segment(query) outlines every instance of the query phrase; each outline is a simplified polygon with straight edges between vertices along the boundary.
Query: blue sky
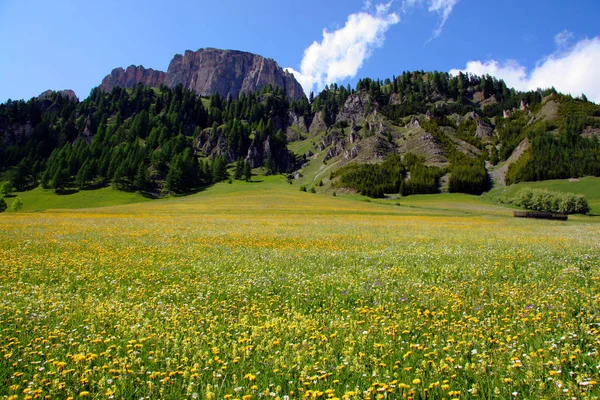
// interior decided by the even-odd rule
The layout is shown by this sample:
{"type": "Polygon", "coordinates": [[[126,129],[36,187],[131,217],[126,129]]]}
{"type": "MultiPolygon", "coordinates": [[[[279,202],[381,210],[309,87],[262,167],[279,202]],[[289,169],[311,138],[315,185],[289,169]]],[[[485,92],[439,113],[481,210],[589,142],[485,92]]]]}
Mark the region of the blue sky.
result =
{"type": "Polygon", "coordinates": [[[173,54],[205,47],[245,50],[273,58],[282,66],[293,69],[307,90],[319,90],[325,83],[354,84],[361,77],[387,78],[407,70],[462,70],[496,75],[522,90],[538,86],[556,86],[559,90],[579,95],[584,91],[593,101],[600,102],[600,74],[595,73],[600,61],[600,34],[597,19],[600,15],[600,2],[596,0],[573,0],[568,2],[553,0],[395,0],[389,3],[359,0],[332,1],[306,0],[301,3],[271,0],[239,1],[146,1],[0,0],[0,101],[33,97],[47,89],[73,89],[82,100],[114,68],[134,64],[166,71],[173,54]]]}

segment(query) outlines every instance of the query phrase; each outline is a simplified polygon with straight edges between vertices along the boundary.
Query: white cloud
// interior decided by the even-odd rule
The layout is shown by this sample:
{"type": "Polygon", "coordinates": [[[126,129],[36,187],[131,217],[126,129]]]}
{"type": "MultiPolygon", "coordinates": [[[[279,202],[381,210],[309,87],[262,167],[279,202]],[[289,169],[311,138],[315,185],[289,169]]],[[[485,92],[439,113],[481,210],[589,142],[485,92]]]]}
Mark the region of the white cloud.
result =
{"type": "Polygon", "coordinates": [[[565,48],[573,36],[563,32],[554,37],[558,47],[556,52],[542,59],[531,72],[514,60],[501,63],[494,60],[484,61],[469,61],[464,70],[454,69],[449,72],[456,75],[460,71],[480,75],[488,74],[504,80],[508,86],[524,91],[554,87],[560,92],[577,96],[585,93],[588,99],[600,104],[600,76],[597,71],[600,64],[600,37],[588,38],[579,41],[574,46],[565,48]]]}
{"type": "Polygon", "coordinates": [[[442,30],[452,11],[454,7],[460,0],[404,0],[403,4],[403,8],[406,12],[410,8],[417,6],[427,5],[429,12],[437,13],[440,17],[440,22],[438,26],[434,31],[430,40],[434,39],[440,36],[442,30]]]}
{"type": "MultiPolygon", "coordinates": [[[[344,27],[332,32],[324,30],[321,42],[314,41],[305,51],[300,67],[300,72],[290,68],[285,69],[293,74],[303,87],[306,94],[314,90],[321,91],[325,85],[356,76],[364,61],[369,58],[373,50],[382,46],[385,39],[385,34],[389,28],[400,21],[400,17],[395,13],[389,11],[392,2],[375,5],[375,11],[365,11],[351,14],[348,18],[344,27]]],[[[371,1],[366,1],[365,6],[371,7],[371,1]]]]}

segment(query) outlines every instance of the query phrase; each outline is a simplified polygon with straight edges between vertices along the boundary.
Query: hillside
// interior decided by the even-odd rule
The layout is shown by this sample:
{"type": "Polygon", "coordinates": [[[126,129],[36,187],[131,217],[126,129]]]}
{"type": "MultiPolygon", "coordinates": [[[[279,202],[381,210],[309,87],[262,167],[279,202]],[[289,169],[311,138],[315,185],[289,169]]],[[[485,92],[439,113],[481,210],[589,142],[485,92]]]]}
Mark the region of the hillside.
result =
{"type": "Polygon", "coordinates": [[[600,107],[587,101],[562,95],[552,90],[522,93],[507,88],[504,83],[493,78],[462,75],[451,77],[446,74],[414,72],[383,82],[366,79],[358,83],[356,91],[334,85],[321,93],[312,104],[315,117],[305,133],[293,138],[299,140],[292,148],[305,151],[309,161],[300,171],[304,184],[340,188],[349,187],[364,194],[374,194],[379,197],[386,193],[398,193],[398,185],[386,180],[384,171],[375,171],[382,179],[375,179],[367,166],[361,168],[360,164],[377,164],[391,155],[415,155],[402,168],[403,182],[417,188],[422,193],[442,191],[480,193],[491,187],[525,181],[566,178],[600,174],[600,107]]]}
{"type": "Polygon", "coordinates": [[[239,98],[225,98],[217,92],[206,98],[180,83],[171,88],[162,83],[158,89],[138,85],[126,90],[116,85],[108,92],[98,87],[83,101],[64,93],[48,93],[28,101],[13,101],[0,105],[1,166],[19,191],[28,190],[40,185],[64,193],[112,185],[119,190],[141,192],[148,197],[158,197],[170,193],[189,193],[228,179],[249,179],[254,171],[268,174],[285,173],[292,184],[323,191],[357,192],[372,197],[448,192],[479,194],[495,186],[530,181],[600,175],[600,107],[583,99],[574,99],[551,90],[522,93],[506,87],[505,83],[494,78],[459,74],[454,77],[444,73],[407,72],[386,81],[360,80],[355,89],[330,85],[318,95],[291,101],[282,87],[269,85],[248,94],[241,90],[239,98]]]}

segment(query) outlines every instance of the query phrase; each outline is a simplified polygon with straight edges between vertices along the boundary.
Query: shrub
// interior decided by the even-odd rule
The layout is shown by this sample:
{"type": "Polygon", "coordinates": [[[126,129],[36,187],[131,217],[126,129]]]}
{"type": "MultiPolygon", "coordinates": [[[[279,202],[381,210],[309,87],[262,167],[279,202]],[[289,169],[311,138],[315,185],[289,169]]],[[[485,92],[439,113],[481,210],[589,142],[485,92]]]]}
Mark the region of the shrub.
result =
{"type": "Polygon", "coordinates": [[[533,189],[525,188],[520,191],[512,203],[523,208],[537,211],[548,212],[553,212],[571,214],[577,213],[584,214],[589,213],[589,206],[584,196],[571,193],[553,192],[542,189],[533,189]]]}
{"type": "Polygon", "coordinates": [[[14,189],[10,181],[6,182],[0,187],[0,193],[5,197],[11,195],[14,189]]]}
{"type": "Polygon", "coordinates": [[[11,207],[14,212],[19,212],[23,207],[23,203],[22,201],[18,196],[13,202],[11,207]]]}

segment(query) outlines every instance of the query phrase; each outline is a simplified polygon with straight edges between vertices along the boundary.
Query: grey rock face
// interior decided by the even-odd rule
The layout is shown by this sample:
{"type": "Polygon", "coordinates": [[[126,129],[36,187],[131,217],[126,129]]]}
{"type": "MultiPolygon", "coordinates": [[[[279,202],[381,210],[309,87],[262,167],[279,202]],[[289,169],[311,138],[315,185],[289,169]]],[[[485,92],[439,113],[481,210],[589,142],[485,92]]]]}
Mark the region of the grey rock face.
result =
{"type": "Polygon", "coordinates": [[[183,55],[177,54],[171,62],[167,71],[166,86],[173,87],[180,83],[186,88],[191,89],[201,96],[208,96],[217,92],[223,97],[237,98],[242,93],[249,93],[257,91],[268,85],[281,87],[290,99],[296,100],[304,96],[302,88],[292,75],[281,68],[274,60],[250,53],[238,51],[207,48],[195,52],[187,50],[183,55]]]}
{"type": "Polygon", "coordinates": [[[477,121],[477,126],[475,134],[475,136],[481,138],[494,136],[494,129],[492,126],[480,119],[478,120],[477,121]]]}
{"type": "Polygon", "coordinates": [[[151,69],[147,69],[142,66],[137,66],[131,65],[125,70],[122,68],[116,68],[107,76],[103,80],[101,86],[99,87],[105,91],[111,91],[113,87],[134,88],[140,83],[146,86],[157,87],[165,82],[166,75],[164,72],[151,69]]]}
{"type": "Polygon", "coordinates": [[[38,96],[38,99],[42,100],[48,98],[52,93],[56,92],[60,93],[63,97],[66,97],[73,101],[78,101],[78,98],[76,94],[73,90],[67,89],[68,90],[63,90],[59,91],[49,90],[45,91],[38,96]]]}
{"type": "Polygon", "coordinates": [[[293,75],[283,70],[274,60],[250,53],[238,51],[207,48],[194,51],[187,50],[183,55],[178,54],[173,58],[166,73],[145,68],[141,66],[131,66],[126,69],[116,68],[103,81],[100,87],[106,91],[110,91],[114,87],[132,88],[141,83],[147,86],[156,87],[163,83],[167,86],[173,88],[181,83],[184,88],[192,90],[199,95],[209,96],[216,92],[223,97],[238,98],[241,93],[249,93],[257,91],[268,85],[281,87],[290,99],[296,100],[305,96],[302,88],[293,75]]]}
{"type": "Polygon", "coordinates": [[[363,92],[359,92],[353,94],[349,96],[344,105],[342,109],[336,119],[336,121],[345,121],[350,122],[355,124],[357,120],[358,121],[362,121],[367,115],[366,109],[368,104],[370,106],[373,102],[372,98],[367,93],[363,92]]]}

